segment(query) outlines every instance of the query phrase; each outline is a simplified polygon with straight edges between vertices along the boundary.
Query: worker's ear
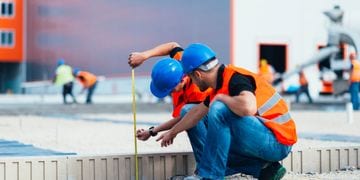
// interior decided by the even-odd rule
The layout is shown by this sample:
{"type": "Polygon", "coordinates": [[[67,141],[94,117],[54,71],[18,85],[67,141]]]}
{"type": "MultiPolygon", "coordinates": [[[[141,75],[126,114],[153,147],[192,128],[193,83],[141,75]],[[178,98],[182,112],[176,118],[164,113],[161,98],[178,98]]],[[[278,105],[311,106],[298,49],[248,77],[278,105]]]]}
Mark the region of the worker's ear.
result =
{"type": "Polygon", "coordinates": [[[201,79],[203,76],[201,71],[197,70],[194,71],[194,76],[199,79],[201,79]]]}

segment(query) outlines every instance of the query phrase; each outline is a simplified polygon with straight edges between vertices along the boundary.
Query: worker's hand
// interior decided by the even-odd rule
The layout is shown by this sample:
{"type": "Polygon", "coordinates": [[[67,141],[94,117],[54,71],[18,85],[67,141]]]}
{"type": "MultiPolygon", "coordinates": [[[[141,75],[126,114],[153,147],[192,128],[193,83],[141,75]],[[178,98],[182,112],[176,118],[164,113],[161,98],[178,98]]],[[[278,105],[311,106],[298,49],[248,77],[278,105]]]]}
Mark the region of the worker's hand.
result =
{"type": "Polygon", "coordinates": [[[138,139],[144,141],[148,140],[150,136],[150,134],[148,130],[140,129],[138,129],[136,133],[137,140],[138,139]]]}
{"type": "Polygon", "coordinates": [[[162,140],[161,143],[161,147],[166,147],[172,144],[174,139],[175,138],[177,134],[173,133],[172,130],[171,130],[167,131],[168,132],[162,134],[156,141],[158,141],[162,140]]]}
{"type": "Polygon", "coordinates": [[[133,68],[135,68],[143,63],[147,58],[144,53],[137,52],[133,52],[129,55],[128,62],[129,66],[133,68]]]}

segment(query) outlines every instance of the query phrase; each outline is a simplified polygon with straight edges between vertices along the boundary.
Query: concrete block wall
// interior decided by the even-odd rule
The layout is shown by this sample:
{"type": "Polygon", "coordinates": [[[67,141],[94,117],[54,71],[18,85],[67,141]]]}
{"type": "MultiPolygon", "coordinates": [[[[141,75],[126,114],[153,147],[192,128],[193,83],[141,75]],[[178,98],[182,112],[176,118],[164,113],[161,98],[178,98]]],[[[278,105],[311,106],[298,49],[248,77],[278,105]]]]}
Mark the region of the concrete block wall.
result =
{"type": "MultiPolygon", "coordinates": [[[[0,158],[0,180],[135,180],[135,155],[104,155],[102,156],[64,156],[42,157],[32,157],[0,158]]],[[[359,147],[318,148],[310,149],[295,149],[287,158],[282,161],[283,165],[290,171],[297,173],[322,173],[350,168],[360,168],[360,157],[359,147]]],[[[192,152],[185,152],[181,153],[142,154],[138,156],[138,171],[139,179],[144,180],[165,180],[170,177],[176,175],[180,175],[193,174],[195,167],[195,160],[192,152]]]]}

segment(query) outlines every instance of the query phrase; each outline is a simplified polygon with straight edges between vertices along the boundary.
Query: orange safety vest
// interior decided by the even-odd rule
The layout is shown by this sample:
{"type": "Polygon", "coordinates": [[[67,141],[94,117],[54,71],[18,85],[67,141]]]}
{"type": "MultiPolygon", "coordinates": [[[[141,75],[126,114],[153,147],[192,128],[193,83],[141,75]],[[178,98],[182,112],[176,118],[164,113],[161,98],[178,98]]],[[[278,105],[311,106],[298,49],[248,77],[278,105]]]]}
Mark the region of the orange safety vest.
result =
{"type": "Polygon", "coordinates": [[[274,79],[274,78],[271,66],[269,65],[265,65],[267,66],[261,66],[260,68],[259,75],[263,77],[267,82],[272,83],[274,79]]]}
{"type": "Polygon", "coordinates": [[[82,84],[85,88],[88,88],[95,84],[97,80],[97,77],[93,74],[89,72],[83,71],[79,71],[78,75],[77,73],[77,78],[82,84]]]}
{"type": "Polygon", "coordinates": [[[256,116],[261,119],[265,126],[271,130],[274,134],[277,140],[281,143],[285,145],[291,145],[297,142],[297,138],[296,129],[294,121],[290,115],[288,107],[285,101],[276,91],[273,87],[262,78],[255,74],[247,70],[230,65],[225,67],[223,75],[223,83],[221,88],[217,90],[212,92],[210,96],[210,101],[214,98],[216,94],[220,93],[229,95],[229,91],[228,87],[230,79],[234,73],[238,73],[249,76],[253,77],[255,81],[256,85],[255,95],[256,99],[257,107],[257,112],[256,116]]]}
{"type": "Polygon", "coordinates": [[[357,60],[352,60],[351,62],[353,67],[351,72],[350,79],[351,82],[360,82],[360,62],[357,60]]]}
{"type": "Polygon", "coordinates": [[[301,86],[306,85],[308,84],[308,82],[302,70],[299,74],[299,81],[300,85],[303,85],[301,86]]]}
{"type": "Polygon", "coordinates": [[[186,76],[183,79],[184,82],[185,80],[185,84],[182,90],[177,92],[172,92],[173,112],[171,116],[176,117],[180,116],[180,113],[182,108],[185,104],[196,103],[202,103],[209,94],[210,90],[210,88],[204,92],[201,92],[199,88],[191,81],[190,77],[186,76]]]}

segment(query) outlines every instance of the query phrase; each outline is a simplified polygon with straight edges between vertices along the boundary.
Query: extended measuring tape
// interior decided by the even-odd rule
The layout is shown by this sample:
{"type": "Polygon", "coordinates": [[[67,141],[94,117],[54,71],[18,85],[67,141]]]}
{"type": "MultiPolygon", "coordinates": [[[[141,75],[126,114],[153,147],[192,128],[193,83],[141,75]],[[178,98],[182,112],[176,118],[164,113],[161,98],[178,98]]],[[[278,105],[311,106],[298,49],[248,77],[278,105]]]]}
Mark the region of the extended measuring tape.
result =
{"type": "Polygon", "coordinates": [[[135,71],[133,67],[132,70],[132,104],[133,116],[134,124],[133,122],[134,132],[134,138],[135,156],[135,179],[138,180],[138,160],[137,145],[136,128],[136,108],[135,91],[135,71]]]}

